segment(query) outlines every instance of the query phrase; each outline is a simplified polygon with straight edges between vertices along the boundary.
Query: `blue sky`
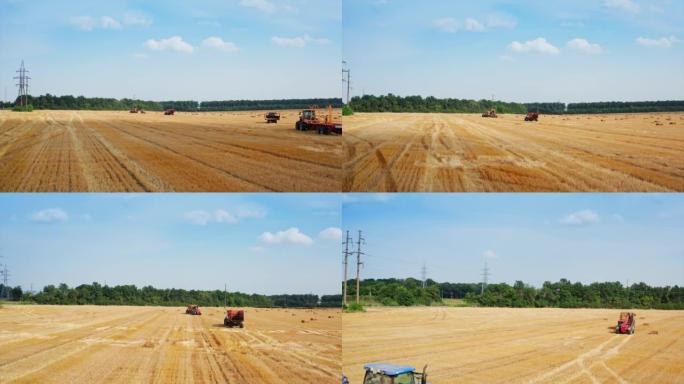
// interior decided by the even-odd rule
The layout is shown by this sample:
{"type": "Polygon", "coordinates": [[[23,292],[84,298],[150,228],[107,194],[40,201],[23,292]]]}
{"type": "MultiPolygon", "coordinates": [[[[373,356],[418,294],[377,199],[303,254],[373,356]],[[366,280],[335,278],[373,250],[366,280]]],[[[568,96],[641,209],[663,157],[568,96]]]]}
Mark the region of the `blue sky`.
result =
{"type": "Polygon", "coordinates": [[[12,79],[23,58],[33,78],[31,94],[67,94],[117,98],[130,97],[158,100],[188,100],[265,99],[318,97],[340,97],[341,0],[145,0],[90,1],[70,0],[0,0],[0,96],[7,90],[7,98],[12,100],[17,93],[12,79]]]}
{"type": "Polygon", "coordinates": [[[340,290],[341,263],[340,258],[340,196],[331,194],[4,194],[0,200],[0,253],[11,272],[10,284],[39,290],[43,285],[63,282],[72,285],[97,281],[102,283],[147,285],[193,289],[222,289],[225,282],[231,291],[271,294],[282,293],[338,294],[340,290]]]}
{"type": "Polygon", "coordinates": [[[393,93],[399,95],[415,95],[477,99],[494,97],[501,100],[522,102],[539,101],[579,102],[584,101],[684,99],[684,2],[676,0],[514,0],[453,1],[449,0],[344,0],[343,5],[343,55],[352,71],[353,95],[393,93]]]}
{"type": "Polygon", "coordinates": [[[420,277],[423,263],[427,265],[428,277],[437,281],[466,282],[480,281],[484,260],[488,262],[492,275],[490,281],[513,283],[516,279],[538,286],[546,280],[556,281],[562,278],[588,283],[598,281],[644,282],[657,285],[684,285],[684,197],[680,194],[491,194],[425,194],[345,195],[343,210],[343,230],[363,230],[367,243],[363,250],[368,253],[362,273],[363,278],[396,277],[420,277]]]}

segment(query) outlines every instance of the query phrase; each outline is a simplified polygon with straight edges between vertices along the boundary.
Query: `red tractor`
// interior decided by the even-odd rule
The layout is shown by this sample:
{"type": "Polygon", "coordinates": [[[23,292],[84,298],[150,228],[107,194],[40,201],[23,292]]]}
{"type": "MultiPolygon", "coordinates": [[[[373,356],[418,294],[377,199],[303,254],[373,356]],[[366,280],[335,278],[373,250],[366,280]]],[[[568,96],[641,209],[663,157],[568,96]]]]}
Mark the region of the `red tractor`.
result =
{"type": "Polygon", "coordinates": [[[244,328],[244,310],[240,309],[229,309],[226,313],[224,320],[224,326],[232,328],[236,326],[240,328],[244,328]]]}
{"type": "Polygon", "coordinates": [[[635,332],[636,314],[631,312],[621,312],[619,319],[615,328],[615,334],[632,334],[635,332]]]}
{"type": "Polygon", "coordinates": [[[342,135],[342,124],[338,122],[334,122],[332,116],[332,106],[329,106],[327,115],[325,116],[323,120],[319,119],[316,115],[317,107],[311,107],[310,109],[306,109],[300,112],[299,119],[295,124],[296,130],[305,131],[314,130],[319,134],[323,134],[327,135],[332,134],[342,135]]]}
{"type": "Polygon", "coordinates": [[[188,305],[186,309],[186,314],[195,315],[202,315],[201,310],[198,305],[188,305]]]}
{"type": "Polygon", "coordinates": [[[280,119],[280,113],[276,112],[267,112],[269,113],[265,114],[265,119],[267,124],[273,123],[277,124],[280,119]]]}
{"type": "Polygon", "coordinates": [[[174,115],[176,111],[175,109],[171,108],[164,110],[164,115],[174,115]]]}
{"type": "Polygon", "coordinates": [[[525,121],[534,121],[534,122],[538,121],[539,115],[539,113],[537,112],[528,112],[526,116],[525,117],[525,121]]]}

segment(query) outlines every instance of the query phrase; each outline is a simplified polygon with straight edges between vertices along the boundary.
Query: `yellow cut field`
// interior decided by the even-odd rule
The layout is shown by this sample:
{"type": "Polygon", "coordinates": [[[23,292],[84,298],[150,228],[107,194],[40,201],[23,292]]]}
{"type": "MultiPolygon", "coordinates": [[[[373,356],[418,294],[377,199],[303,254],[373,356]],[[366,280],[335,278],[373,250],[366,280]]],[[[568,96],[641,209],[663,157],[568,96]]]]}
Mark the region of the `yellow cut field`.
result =
{"type": "Polygon", "coordinates": [[[371,362],[383,362],[411,365],[419,369],[428,364],[428,380],[430,384],[468,383],[684,383],[684,311],[634,310],[637,316],[636,331],[634,335],[618,335],[613,332],[621,310],[601,309],[545,309],[415,307],[411,308],[372,308],[364,313],[343,313],[343,371],[349,378],[351,384],[361,384],[363,377],[363,364],[371,362]]]}
{"type": "Polygon", "coordinates": [[[498,118],[483,118],[477,114],[359,113],[344,119],[345,154],[343,191],[384,191],[388,192],[443,191],[519,192],[524,191],[650,191],[655,192],[684,191],[684,113],[541,116],[539,122],[525,122],[522,115],[502,115],[498,118]]]}
{"type": "MultiPolygon", "coordinates": [[[[294,125],[298,117],[298,111],[281,111],[282,120],[277,124],[265,124],[264,111],[199,113],[178,113],[174,116],[165,116],[160,111],[141,114],[105,111],[37,111],[30,113],[0,111],[0,191],[78,192],[85,191],[125,192],[142,191],[219,191],[223,192],[268,191],[339,191],[341,187],[342,145],[340,137],[296,131],[294,125]]],[[[339,117],[340,110],[333,112],[339,117]]]]}
{"type": "Polygon", "coordinates": [[[341,364],[341,322],[339,309],[262,309],[246,308],[244,329],[223,327],[223,308],[204,308],[201,316],[186,315],[183,308],[152,307],[5,305],[0,309],[0,383],[283,383],[339,383],[341,364]]]}

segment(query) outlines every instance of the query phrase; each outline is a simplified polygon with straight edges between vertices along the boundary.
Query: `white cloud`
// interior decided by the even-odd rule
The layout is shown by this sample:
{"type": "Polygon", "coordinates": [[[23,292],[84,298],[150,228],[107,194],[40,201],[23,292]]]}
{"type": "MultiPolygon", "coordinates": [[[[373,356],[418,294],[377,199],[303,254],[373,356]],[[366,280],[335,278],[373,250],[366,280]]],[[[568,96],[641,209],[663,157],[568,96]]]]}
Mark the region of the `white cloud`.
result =
{"type": "Polygon", "coordinates": [[[639,5],[630,0],[604,0],[604,6],[626,12],[634,14],[639,13],[640,9],[639,5]]]}
{"type": "Polygon", "coordinates": [[[457,20],[451,17],[447,17],[434,20],[434,25],[439,29],[445,32],[454,33],[463,30],[473,32],[483,32],[495,28],[506,28],[510,29],[516,27],[516,21],[507,16],[499,15],[492,15],[487,18],[486,22],[482,22],[474,18],[469,17],[462,21],[457,20]]]}
{"type": "Polygon", "coordinates": [[[268,232],[264,232],[259,238],[262,242],[269,244],[278,244],[285,243],[301,245],[309,245],[313,244],[313,240],[308,236],[295,227],[292,227],[284,231],[279,231],[275,233],[268,232]]]}
{"type": "Polygon", "coordinates": [[[486,259],[495,259],[498,257],[496,252],[495,251],[490,249],[483,252],[483,257],[486,259]]]}
{"type": "Polygon", "coordinates": [[[257,218],[262,218],[266,216],[266,212],[259,208],[253,208],[239,207],[234,211],[235,213],[222,209],[217,209],[213,211],[197,210],[189,211],[183,214],[184,219],[194,225],[206,225],[210,223],[225,223],[232,224],[237,223],[240,219],[257,218]]]}
{"type": "Polygon", "coordinates": [[[193,211],[189,211],[184,214],[184,218],[193,224],[198,225],[205,225],[209,223],[212,219],[212,215],[208,212],[200,210],[193,211]]]}
{"type": "Polygon", "coordinates": [[[603,52],[602,48],[599,44],[591,43],[585,39],[581,38],[576,38],[567,42],[567,47],[576,51],[588,54],[599,54],[603,52]]]}
{"type": "Polygon", "coordinates": [[[129,12],[124,15],[123,23],[127,25],[138,26],[142,26],[144,27],[149,26],[153,23],[151,19],[145,15],[139,13],[129,12]]]}
{"type": "Polygon", "coordinates": [[[276,6],[268,0],[241,0],[240,3],[241,6],[257,9],[257,10],[268,13],[272,13],[276,11],[276,6]]]}
{"type": "Polygon", "coordinates": [[[560,52],[558,48],[547,42],[545,38],[539,37],[539,38],[522,43],[515,41],[511,43],[508,47],[511,51],[518,53],[525,53],[532,52],[544,54],[550,54],[555,55],[560,52]]]}
{"type": "Polygon", "coordinates": [[[236,213],[237,217],[242,218],[262,218],[266,216],[266,211],[261,208],[247,207],[241,207],[237,208],[236,213]]]}
{"type": "Polygon", "coordinates": [[[218,223],[235,223],[237,222],[237,218],[232,214],[224,210],[220,209],[219,209],[214,212],[214,221],[218,223]]]}
{"type": "Polygon", "coordinates": [[[453,18],[447,17],[448,18],[443,18],[435,20],[434,23],[437,27],[439,29],[443,31],[452,33],[456,32],[461,28],[460,23],[453,18]]]}
{"type": "Polygon", "coordinates": [[[109,16],[102,16],[100,19],[100,26],[104,29],[120,29],[121,27],[121,23],[117,20],[109,16]]]}
{"type": "Polygon", "coordinates": [[[93,17],[89,16],[80,16],[78,17],[74,17],[69,20],[69,23],[78,29],[86,31],[92,31],[97,25],[97,21],[93,17]]]}
{"type": "Polygon", "coordinates": [[[480,32],[485,30],[485,26],[477,20],[472,18],[467,18],[464,23],[464,26],[465,30],[472,31],[480,32]]]}
{"type": "Polygon", "coordinates": [[[289,47],[302,48],[306,46],[310,43],[314,43],[320,45],[329,44],[330,40],[323,38],[313,38],[307,34],[303,36],[290,38],[286,37],[275,36],[271,39],[274,44],[285,47],[289,47]]]}
{"type": "Polygon", "coordinates": [[[228,53],[236,52],[239,50],[235,43],[224,41],[222,38],[213,36],[203,40],[202,44],[203,46],[219,50],[225,52],[230,52],[228,53]]]}
{"type": "Polygon", "coordinates": [[[650,47],[665,48],[669,48],[675,43],[679,41],[674,35],[669,37],[665,37],[658,39],[652,39],[648,38],[640,37],[636,39],[636,43],[643,46],[650,47]]]}
{"type": "Polygon", "coordinates": [[[565,216],[560,221],[561,224],[576,225],[580,225],[587,224],[596,223],[600,221],[599,215],[595,212],[588,209],[575,212],[565,216]]]}
{"type": "Polygon", "coordinates": [[[337,240],[341,239],[342,235],[342,231],[340,228],[334,227],[330,227],[323,230],[319,233],[319,238],[320,238],[328,240],[337,240]]]}
{"type": "Polygon", "coordinates": [[[491,15],[487,17],[486,26],[489,28],[499,28],[512,29],[516,27],[517,23],[514,19],[508,16],[504,15],[491,15]]]}
{"type": "Polygon", "coordinates": [[[180,36],[172,36],[172,37],[165,39],[158,40],[150,39],[145,42],[145,46],[152,50],[161,51],[168,49],[184,53],[192,53],[194,50],[193,46],[184,41],[180,36]]]}
{"type": "Polygon", "coordinates": [[[30,218],[33,221],[43,222],[47,222],[62,221],[63,222],[68,220],[68,214],[60,208],[49,208],[33,213],[30,218]]]}

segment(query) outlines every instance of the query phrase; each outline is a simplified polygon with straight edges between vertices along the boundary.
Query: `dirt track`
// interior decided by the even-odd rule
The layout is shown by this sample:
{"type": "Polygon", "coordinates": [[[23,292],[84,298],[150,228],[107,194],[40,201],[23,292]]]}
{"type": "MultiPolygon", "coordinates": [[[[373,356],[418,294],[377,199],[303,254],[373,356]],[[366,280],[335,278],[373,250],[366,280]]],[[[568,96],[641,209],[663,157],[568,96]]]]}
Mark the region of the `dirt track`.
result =
{"type": "Polygon", "coordinates": [[[361,113],[344,119],[345,141],[344,191],[501,191],[684,191],[684,113],[547,116],[541,116],[539,123],[525,123],[521,115],[503,115],[496,119],[483,118],[478,115],[459,114],[361,113]]]}
{"type": "Polygon", "coordinates": [[[5,306],[0,311],[0,382],[5,383],[291,383],[338,383],[340,375],[341,343],[340,316],[339,310],[247,309],[245,329],[222,327],[223,309],[205,308],[202,316],[185,315],[183,308],[92,306],[5,306]]]}
{"type": "Polygon", "coordinates": [[[684,311],[635,310],[637,317],[637,326],[635,335],[617,335],[613,332],[620,310],[563,309],[450,308],[424,308],[370,309],[367,313],[343,314],[343,371],[350,379],[351,384],[360,384],[363,377],[363,363],[380,361],[412,365],[420,369],[427,363],[430,384],[462,383],[684,383],[684,311]]]}
{"type": "Polygon", "coordinates": [[[283,111],[281,123],[265,124],[262,112],[179,113],[174,116],[164,116],[160,111],[134,115],[127,112],[73,111],[38,111],[31,113],[0,111],[0,191],[103,191],[107,192],[142,191],[339,191],[341,187],[342,148],[340,136],[319,136],[312,132],[299,132],[294,129],[298,111],[283,111]]]}

